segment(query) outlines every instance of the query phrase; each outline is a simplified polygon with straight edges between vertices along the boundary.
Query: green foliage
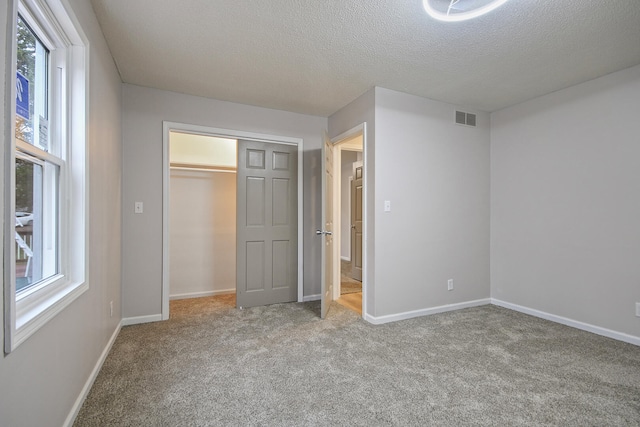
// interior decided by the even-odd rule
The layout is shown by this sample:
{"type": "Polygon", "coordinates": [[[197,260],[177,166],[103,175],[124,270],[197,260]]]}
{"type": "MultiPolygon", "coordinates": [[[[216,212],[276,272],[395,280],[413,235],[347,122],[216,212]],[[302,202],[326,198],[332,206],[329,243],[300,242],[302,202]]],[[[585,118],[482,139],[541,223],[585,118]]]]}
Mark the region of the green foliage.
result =
{"type": "Polygon", "coordinates": [[[16,181],[16,190],[15,194],[16,200],[15,208],[17,212],[33,212],[33,191],[34,185],[33,181],[34,177],[34,164],[20,159],[16,159],[15,167],[16,181]]]}
{"type": "Polygon", "coordinates": [[[23,20],[19,16],[17,24],[17,70],[29,80],[30,90],[32,90],[33,83],[35,80],[35,65],[36,43],[36,39],[33,33],[23,20]]]}
{"type": "MultiPolygon", "coordinates": [[[[17,71],[19,72],[29,80],[29,92],[30,94],[29,105],[30,112],[34,110],[34,91],[35,71],[36,39],[33,33],[23,20],[19,16],[17,24],[17,71]]],[[[16,158],[15,171],[16,184],[15,191],[16,211],[33,212],[33,185],[34,167],[33,163],[27,162],[16,158]]],[[[16,117],[16,137],[25,141],[31,141],[33,133],[32,120],[28,121],[21,117],[16,117]]]]}

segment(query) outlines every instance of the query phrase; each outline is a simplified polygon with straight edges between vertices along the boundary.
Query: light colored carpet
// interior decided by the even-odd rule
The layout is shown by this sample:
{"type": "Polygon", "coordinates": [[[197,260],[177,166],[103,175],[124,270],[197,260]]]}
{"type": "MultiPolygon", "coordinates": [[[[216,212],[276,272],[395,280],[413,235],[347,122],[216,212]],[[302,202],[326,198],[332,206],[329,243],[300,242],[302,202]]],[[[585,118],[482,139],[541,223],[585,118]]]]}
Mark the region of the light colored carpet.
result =
{"type": "Polygon", "coordinates": [[[285,304],[239,310],[233,307],[233,296],[171,301],[171,320],[123,328],[75,422],[75,426],[375,426],[461,425],[640,426],[640,347],[612,340],[491,305],[376,326],[366,323],[357,314],[334,303],[326,321],[318,319],[319,303],[285,304]]]}

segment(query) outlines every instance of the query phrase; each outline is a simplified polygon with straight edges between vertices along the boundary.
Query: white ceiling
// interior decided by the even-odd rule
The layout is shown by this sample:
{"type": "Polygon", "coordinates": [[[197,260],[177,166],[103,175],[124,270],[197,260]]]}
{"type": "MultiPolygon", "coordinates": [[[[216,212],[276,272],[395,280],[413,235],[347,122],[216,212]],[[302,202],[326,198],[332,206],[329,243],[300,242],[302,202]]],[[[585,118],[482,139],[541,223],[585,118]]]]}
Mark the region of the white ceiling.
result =
{"type": "Polygon", "coordinates": [[[427,16],[419,0],[91,0],[124,82],[178,92],[277,109],[323,116],[332,114],[375,85],[479,110],[493,111],[640,63],[640,0],[511,0],[490,14],[473,20],[459,23],[442,23],[427,16]]]}

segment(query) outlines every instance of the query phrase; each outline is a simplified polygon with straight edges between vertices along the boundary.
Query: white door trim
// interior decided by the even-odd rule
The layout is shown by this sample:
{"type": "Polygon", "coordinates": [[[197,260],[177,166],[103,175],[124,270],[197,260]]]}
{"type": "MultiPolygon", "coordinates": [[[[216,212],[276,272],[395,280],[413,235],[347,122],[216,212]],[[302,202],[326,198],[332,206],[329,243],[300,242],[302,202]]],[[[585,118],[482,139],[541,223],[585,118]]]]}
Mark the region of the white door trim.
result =
{"type": "Polygon", "coordinates": [[[283,144],[297,145],[298,151],[298,298],[298,302],[303,302],[303,187],[303,139],[235,130],[166,121],[163,121],[163,176],[162,191],[163,195],[162,208],[162,315],[162,320],[169,320],[169,286],[170,282],[169,269],[169,221],[170,207],[169,192],[170,176],[169,135],[171,131],[235,139],[241,139],[283,144]]]}
{"type": "MultiPolygon", "coordinates": [[[[331,139],[334,149],[340,153],[337,157],[337,162],[334,162],[334,197],[337,201],[334,205],[334,230],[341,230],[341,218],[340,214],[341,204],[340,197],[341,167],[335,167],[341,164],[341,151],[340,144],[346,140],[353,138],[359,135],[362,135],[363,161],[363,181],[365,189],[363,193],[363,261],[362,284],[362,316],[365,320],[368,315],[367,297],[368,287],[367,275],[368,261],[368,239],[367,224],[368,220],[367,203],[368,170],[367,159],[367,135],[366,121],[331,139]]],[[[341,232],[334,233],[334,264],[340,266],[340,248],[341,232]]],[[[334,270],[334,292],[339,292],[340,288],[340,268],[334,270]]],[[[334,299],[338,299],[339,295],[334,295],[334,299]]]]}

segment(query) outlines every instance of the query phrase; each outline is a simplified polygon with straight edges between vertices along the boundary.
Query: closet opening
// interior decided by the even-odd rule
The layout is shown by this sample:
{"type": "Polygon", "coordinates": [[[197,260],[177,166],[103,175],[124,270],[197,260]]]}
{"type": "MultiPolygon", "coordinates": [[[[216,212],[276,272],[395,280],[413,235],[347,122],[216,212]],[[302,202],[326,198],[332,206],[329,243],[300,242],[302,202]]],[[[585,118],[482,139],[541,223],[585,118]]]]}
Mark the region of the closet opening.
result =
{"type": "Polygon", "coordinates": [[[237,140],[206,135],[169,131],[169,299],[173,300],[236,293],[236,202],[237,140]]]}
{"type": "Polygon", "coordinates": [[[298,138],[164,121],[163,126],[162,279],[161,284],[162,320],[170,319],[170,300],[223,295],[225,302],[240,308],[303,300],[303,166],[303,140],[298,138]],[[265,230],[259,237],[251,233],[257,230],[265,230]]]}

